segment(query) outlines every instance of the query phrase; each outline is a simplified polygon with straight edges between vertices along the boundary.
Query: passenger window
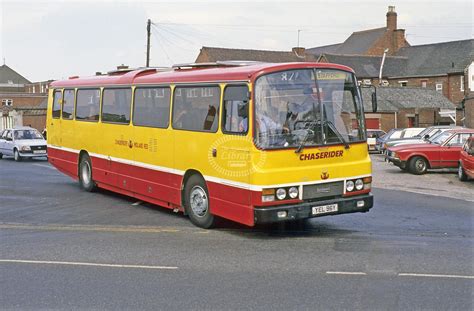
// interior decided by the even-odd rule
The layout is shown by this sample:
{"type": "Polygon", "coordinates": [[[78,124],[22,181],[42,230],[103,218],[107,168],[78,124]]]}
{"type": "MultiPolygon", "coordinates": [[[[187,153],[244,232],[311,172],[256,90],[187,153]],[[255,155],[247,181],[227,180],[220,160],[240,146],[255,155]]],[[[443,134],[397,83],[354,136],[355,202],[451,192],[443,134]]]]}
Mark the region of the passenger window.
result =
{"type": "Polygon", "coordinates": [[[99,121],[100,105],[99,107],[100,99],[100,89],[80,89],[77,91],[76,116],[76,120],[93,121],[99,121]]]}
{"type": "Polygon", "coordinates": [[[139,126],[163,128],[167,128],[169,124],[170,96],[170,87],[150,87],[148,88],[136,88],[134,96],[133,124],[139,126]]]}
{"type": "Polygon", "coordinates": [[[220,88],[217,86],[206,86],[204,87],[177,87],[174,92],[173,111],[173,128],[187,130],[195,131],[216,132],[218,127],[218,120],[220,97],[220,88]]]}
{"type": "Polygon", "coordinates": [[[74,101],[75,93],[74,95],[74,90],[64,90],[64,95],[62,113],[62,118],[68,120],[74,119],[73,118],[74,101]]]}
{"type": "Polygon", "coordinates": [[[130,120],[131,94],[131,88],[122,89],[118,88],[116,89],[104,89],[103,94],[102,119],[103,122],[120,123],[129,124],[130,120]]]}
{"type": "Polygon", "coordinates": [[[249,113],[248,88],[247,86],[229,86],[225,88],[224,95],[222,128],[224,133],[229,133],[242,134],[247,133],[248,129],[248,117],[249,113]]]}
{"type": "Polygon", "coordinates": [[[446,144],[449,146],[462,146],[466,141],[469,137],[471,135],[467,134],[457,134],[446,144]]]}
{"type": "Polygon", "coordinates": [[[53,94],[53,98],[52,117],[55,118],[59,118],[61,113],[61,106],[62,92],[59,90],[55,90],[53,94]]]}

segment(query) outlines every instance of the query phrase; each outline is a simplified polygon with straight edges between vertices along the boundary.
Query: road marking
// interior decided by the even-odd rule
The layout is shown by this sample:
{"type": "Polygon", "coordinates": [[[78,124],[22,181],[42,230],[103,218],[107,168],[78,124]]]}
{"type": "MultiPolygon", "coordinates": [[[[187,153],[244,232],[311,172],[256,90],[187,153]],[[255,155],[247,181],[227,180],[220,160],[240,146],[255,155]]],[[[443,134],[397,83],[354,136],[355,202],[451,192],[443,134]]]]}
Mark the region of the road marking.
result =
{"type": "Polygon", "coordinates": [[[434,274],[428,274],[410,273],[399,273],[398,276],[407,276],[422,277],[441,278],[455,278],[470,279],[474,279],[474,276],[464,275],[452,275],[434,274]]]}
{"type": "Polygon", "coordinates": [[[47,168],[52,170],[56,170],[57,169],[48,165],[40,164],[32,164],[32,165],[40,167],[47,168]]]}
{"type": "Polygon", "coordinates": [[[179,267],[171,266],[161,266],[139,265],[135,265],[113,264],[89,263],[85,262],[75,262],[53,261],[47,261],[25,260],[1,259],[0,258],[0,263],[15,263],[38,264],[43,264],[62,265],[85,266],[103,267],[122,268],[148,269],[154,269],[175,270],[179,267]]]}
{"type": "Polygon", "coordinates": [[[170,227],[136,227],[132,226],[122,227],[116,227],[112,226],[108,227],[102,226],[71,225],[44,225],[22,224],[0,224],[0,229],[12,229],[33,230],[56,231],[79,231],[102,232],[124,232],[147,233],[174,233],[182,231],[177,229],[170,227]]]}
{"type": "Polygon", "coordinates": [[[364,272],[354,272],[338,271],[326,271],[326,274],[335,275],[368,275],[364,272]]]}

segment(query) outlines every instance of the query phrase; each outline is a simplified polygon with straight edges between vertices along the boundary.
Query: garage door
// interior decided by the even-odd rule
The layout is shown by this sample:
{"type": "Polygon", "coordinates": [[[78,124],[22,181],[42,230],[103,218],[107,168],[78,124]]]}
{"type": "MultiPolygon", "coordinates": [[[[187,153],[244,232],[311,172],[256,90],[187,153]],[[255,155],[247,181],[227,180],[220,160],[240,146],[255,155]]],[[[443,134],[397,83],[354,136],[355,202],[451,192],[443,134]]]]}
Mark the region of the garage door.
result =
{"type": "MultiPolygon", "coordinates": [[[[380,129],[380,119],[378,118],[367,118],[365,119],[366,123],[366,129],[380,129]]],[[[358,124],[357,120],[352,119],[352,125],[354,129],[358,128],[358,124]]]]}
{"type": "Polygon", "coordinates": [[[369,129],[380,129],[380,119],[378,118],[367,118],[366,121],[366,128],[369,129]]]}

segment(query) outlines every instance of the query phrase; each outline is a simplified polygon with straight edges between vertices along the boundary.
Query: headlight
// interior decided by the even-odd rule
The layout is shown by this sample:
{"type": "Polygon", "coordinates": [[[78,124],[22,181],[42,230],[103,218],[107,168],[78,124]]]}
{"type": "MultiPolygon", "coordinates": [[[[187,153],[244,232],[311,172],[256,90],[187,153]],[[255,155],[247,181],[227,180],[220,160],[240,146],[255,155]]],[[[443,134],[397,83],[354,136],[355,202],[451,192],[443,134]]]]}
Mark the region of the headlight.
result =
{"type": "Polygon", "coordinates": [[[276,195],[277,199],[281,200],[285,199],[286,195],[286,190],[284,188],[280,188],[276,191],[276,195]]]}
{"type": "Polygon", "coordinates": [[[298,188],[296,187],[291,187],[288,192],[290,198],[294,199],[295,198],[298,196],[298,188]]]}
{"type": "Polygon", "coordinates": [[[30,146],[23,146],[19,149],[22,151],[30,151],[31,150],[30,146]]]}
{"type": "Polygon", "coordinates": [[[349,192],[353,191],[355,186],[353,181],[350,180],[346,182],[346,191],[349,192]]]}
{"type": "Polygon", "coordinates": [[[356,190],[360,191],[361,190],[363,189],[364,185],[363,181],[361,180],[363,179],[357,179],[355,182],[355,186],[356,190]]]}

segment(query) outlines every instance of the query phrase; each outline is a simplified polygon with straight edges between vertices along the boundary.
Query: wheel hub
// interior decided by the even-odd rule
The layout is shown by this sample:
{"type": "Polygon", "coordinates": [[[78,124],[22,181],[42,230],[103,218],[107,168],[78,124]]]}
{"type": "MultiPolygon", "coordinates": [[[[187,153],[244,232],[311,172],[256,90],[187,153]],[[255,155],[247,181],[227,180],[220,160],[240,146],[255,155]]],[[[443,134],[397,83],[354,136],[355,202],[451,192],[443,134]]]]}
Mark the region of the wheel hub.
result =
{"type": "Polygon", "coordinates": [[[204,189],[198,186],[195,186],[192,190],[190,196],[190,205],[193,213],[198,217],[204,217],[206,214],[208,210],[208,198],[206,193],[204,189]]]}

